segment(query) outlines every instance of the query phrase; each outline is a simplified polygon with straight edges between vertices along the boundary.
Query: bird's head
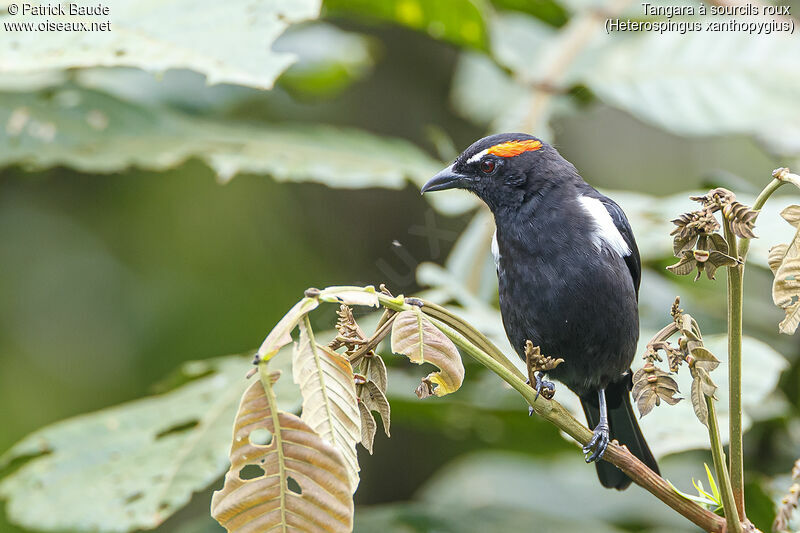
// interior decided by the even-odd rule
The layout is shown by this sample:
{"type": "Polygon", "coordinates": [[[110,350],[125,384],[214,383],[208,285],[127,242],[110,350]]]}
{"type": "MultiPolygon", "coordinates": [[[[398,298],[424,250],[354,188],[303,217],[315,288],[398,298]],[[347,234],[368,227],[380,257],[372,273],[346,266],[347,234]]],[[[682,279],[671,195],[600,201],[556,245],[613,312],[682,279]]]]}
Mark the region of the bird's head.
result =
{"type": "Polygon", "coordinates": [[[476,194],[494,211],[501,209],[519,207],[527,198],[572,176],[577,176],[575,169],[550,145],[531,135],[522,133],[504,133],[486,137],[475,142],[456,158],[453,164],[438,173],[422,187],[421,193],[456,188],[465,189],[476,194]]]}

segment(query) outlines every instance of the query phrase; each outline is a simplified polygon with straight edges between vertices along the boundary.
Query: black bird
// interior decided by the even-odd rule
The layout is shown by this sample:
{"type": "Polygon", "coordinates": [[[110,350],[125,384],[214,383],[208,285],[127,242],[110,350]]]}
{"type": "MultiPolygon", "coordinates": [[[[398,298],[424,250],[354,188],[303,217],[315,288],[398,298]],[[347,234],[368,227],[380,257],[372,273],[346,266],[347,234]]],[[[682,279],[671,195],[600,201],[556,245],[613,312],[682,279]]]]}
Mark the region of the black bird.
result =
{"type": "MultiPolygon", "coordinates": [[[[543,355],[564,358],[564,362],[548,374],[579,395],[589,426],[595,428],[592,440],[583,447],[587,462],[596,461],[597,474],[603,486],[624,491],[632,480],[610,463],[601,460],[610,439],[616,439],[657,473],[658,466],[639,428],[630,402],[631,366],[639,337],[638,295],[641,273],[640,257],[629,222],[620,207],[585,182],[574,167],[550,145],[533,136],[521,133],[506,133],[487,137],[472,144],[449,166],[423,185],[422,192],[459,188],[474,192],[492,211],[497,228],[492,245],[499,281],[499,301],[505,330],[512,345],[523,360],[526,340],[541,348],[543,355]]],[[[536,390],[553,385],[537,374],[536,390]]]]}

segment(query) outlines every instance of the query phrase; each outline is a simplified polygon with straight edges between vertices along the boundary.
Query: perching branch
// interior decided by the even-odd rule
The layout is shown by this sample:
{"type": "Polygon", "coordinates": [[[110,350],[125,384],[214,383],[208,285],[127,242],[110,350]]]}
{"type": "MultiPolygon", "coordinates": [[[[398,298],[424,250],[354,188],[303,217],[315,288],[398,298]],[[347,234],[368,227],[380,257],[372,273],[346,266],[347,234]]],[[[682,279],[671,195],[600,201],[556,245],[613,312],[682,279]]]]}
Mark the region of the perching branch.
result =
{"type": "MultiPolygon", "coordinates": [[[[521,394],[537,414],[559,428],[580,444],[588,442],[592,436],[592,432],[556,401],[543,398],[535,399],[536,393],[524,380],[524,376],[496,347],[492,355],[478,347],[466,337],[486,338],[461,319],[451,320],[451,313],[441,313],[439,307],[415,298],[411,300],[426,314],[435,320],[442,332],[454,342],[456,346],[499,376],[521,394]]],[[[686,499],[676,492],[668,482],[651,470],[622,446],[613,441],[609,446],[603,458],[618,467],[636,483],[644,488],[682,515],[707,532],[726,532],[725,519],[686,499]]],[[[381,306],[398,311],[413,309],[413,304],[383,295],[378,295],[381,306]]]]}

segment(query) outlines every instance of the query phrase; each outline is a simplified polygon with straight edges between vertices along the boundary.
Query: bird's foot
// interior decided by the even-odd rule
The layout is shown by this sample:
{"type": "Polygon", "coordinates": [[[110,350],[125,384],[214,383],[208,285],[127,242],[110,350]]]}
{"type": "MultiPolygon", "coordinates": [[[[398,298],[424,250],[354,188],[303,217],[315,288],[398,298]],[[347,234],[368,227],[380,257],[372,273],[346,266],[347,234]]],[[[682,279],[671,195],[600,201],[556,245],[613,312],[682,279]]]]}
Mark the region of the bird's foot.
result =
{"type": "Polygon", "coordinates": [[[552,399],[555,393],[555,386],[553,382],[549,381],[543,379],[543,373],[538,371],[535,375],[535,380],[536,382],[534,387],[537,393],[534,401],[536,401],[540,394],[547,399],[552,399]]]}
{"type": "MultiPolygon", "coordinates": [[[[540,394],[547,399],[552,399],[555,393],[555,383],[545,380],[542,372],[536,372],[534,376],[535,380],[535,384],[531,386],[536,390],[536,395],[534,399],[534,403],[537,400],[540,394]]],[[[532,406],[529,406],[529,417],[533,414],[534,410],[532,406]]],[[[527,385],[531,385],[530,379],[526,380],[527,385]]]]}
{"type": "Polygon", "coordinates": [[[585,461],[588,463],[596,461],[602,458],[608,446],[610,439],[610,432],[608,424],[604,422],[600,422],[594,430],[593,438],[582,448],[585,456],[585,461]]]}

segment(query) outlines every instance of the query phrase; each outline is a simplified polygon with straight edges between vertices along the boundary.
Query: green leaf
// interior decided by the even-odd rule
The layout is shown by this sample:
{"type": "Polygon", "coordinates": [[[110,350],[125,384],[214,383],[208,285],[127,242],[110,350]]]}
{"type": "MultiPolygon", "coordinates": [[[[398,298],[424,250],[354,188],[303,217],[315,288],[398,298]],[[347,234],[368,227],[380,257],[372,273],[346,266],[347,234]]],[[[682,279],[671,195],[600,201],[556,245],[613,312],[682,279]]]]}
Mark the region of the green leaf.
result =
{"type": "Polygon", "coordinates": [[[280,86],[287,89],[294,94],[306,97],[331,97],[337,95],[352,83],[366,76],[371,70],[374,64],[372,53],[373,46],[369,38],[361,34],[344,31],[330,24],[317,22],[312,24],[293,26],[277,39],[272,48],[273,52],[283,52],[297,55],[297,61],[282,74],[278,82],[280,86]]]}
{"type": "MultiPolygon", "coordinates": [[[[547,528],[534,526],[535,522],[519,528],[502,529],[486,528],[482,531],[537,532],[574,532],[595,531],[609,523],[637,523],[637,530],[649,530],[644,524],[658,525],[666,531],[687,531],[691,526],[685,519],[665,506],[654,506],[647,491],[628,491],[623,498],[598,497],[598,486],[595,472],[581,461],[576,450],[545,457],[534,457],[529,454],[492,451],[471,453],[460,457],[442,466],[417,493],[416,500],[447,510],[455,508],[478,510],[485,507],[498,506],[507,509],[507,514],[512,516],[523,510],[547,520],[551,517],[565,519],[579,516],[589,522],[589,526],[581,527],[547,528]]],[[[531,442],[529,447],[535,447],[537,443],[531,442]]]]}
{"type": "MultiPolygon", "coordinates": [[[[225,471],[232,424],[239,398],[247,383],[243,376],[250,367],[246,358],[231,356],[185,364],[187,375],[200,377],[166,394],[142,399],[59,422],[34,432],[11,448],[0,460],[0,468],[17,459],[34,457],[0,482],[0,497],[6,500],[6,514],[12,522],[31,529],[49,531],[69,530],[122,532],[154,528],[189,502],[193,493],[204,489],[225,471]]],[[[288,380],[279,391],[284,409],[299,409],[299,394],[288,380]]]]}
{"type": "Polygon", "coordinates": [[[390,22],[425,32],[430,36],[464,46],[480,49],[485,49],[487,40],[486,31],[484,22],[486,6],[482,0],[438,0],[433,2],[424,0],[386,0],[379,2],[368,0],[324,0],[324,11],[326,15],[342,15],[390,22]]]}
{"type": "Polygon", "coordinates": [[[294,382],[299,385],[303,398],[302,421],[341,453],[350,481],[351,495],[357,489],[359,481],[359,465],[355,447],[361,439],[360,420],[352,367],[346,357],[325,346],[317,344],[307,316],[299,323],[300,337],[293,352],[292,367],[294,382]]]}
{"type": "Polygon", "coordinates": [[[800,102],[795,96],[800,88],[800,42],[787,32],[776,32],[753,47],[752,35],[743,31],[703,31],[684,34],[646,32],[631,38],[612,40],[610,45],[598,48],[579,78],[605,102],[625,110],[637,117],[679,135],[718,135],[740,133],[756,133],[794,121],[800,111],[800,102]],[[770,72],[770,76],[761,75],[765,70],[770,72]]]}
{"type": "MultiPolygon", "coordinates": [[[[110,22],[110,31],[5,31],[0,34],[0,71],[8,73],[24,73],[99,66],[121,66],[134,67],[153,72],[160,72],[173,68],[191,69],[206,75],[209,84],[226,83],[270,89],[277,77],[294,61],[293,55],[271,51],[272,42],[292,23],[317,18],[321,0],[297,0],[290,2],[274,2],[266,0],[241,0],[223,3],[206,1],[178,0],[150,3],[143,3],[136,0],[115,0],[107,17],[52,16],[47,19],[52,22],[110,22]]],[[[28,14],[15,16],[13,22],[39,24],[43,22],[42,17],[28,14]]]]}
{"type": "Polygon", "coordinates": [[[545,514],[523,509],[510,509],[501,503],[477,508],[471,508],[460,505],[450,505],[445,508],[434,503],[413,503],[391,504],[359,509],[356,515],[355,533],[421,533],[426,532],[459,533],[512,532],[534,531],[544,533],[590,531],[594,533],[622,533],[622,530],[610,525],[596,523],[584,518],[573,518],[574,513],[559,516],[554,513],[545,514]]]}
{"type": "MultiPolygon", "coordinates": [[[[491,53],[497,63],[484,56],[467,53],[463,54],[458,64],[452,87],[451,99],[459,113],[479,124],[488,124],[492,132],[532,130],[538,137],[551,141],[553,137],[549,127],[549,119],[558,106],[549,105],[542,109],[533,109],[540,104],[541,93],[531,90],[531,86],[536,84],[552,53],[559,45],[556,31],[551,27],[532,17],[518,13],[501,13],[491,19],[491,53]],[[537,123],[532,126],[527,123],[532,112],[537,112],[537,123]],[[500,66],[510,70],[512,75],[507,74],[500,66]]],[[[559,96],[554,98],[553,103],[563,103],[566,99],[559,96]]]]}
{"type": "Polygon", "coordinates": [[[265,174],[277,180],[317,181],[335,187],[355,188],[371,186],[401,188],[408,178],[421,185],[441,168],[441,164],[404,140],[379,137],[362,131],[314,124],[273,124],[258,126],[210,120],[162,109],[133,104],[96,91],[74,88],[66,88],[51,92],[29,93],[4,93],[0,99],[0,141],[5,148],[0,155],[0,166],[19,164],[32,169],[63,165],[85,172],[116,172],[133,166],[154,170],[171,168],[193,157],[204,160],[224,182],[241,173],[265,174]]]}
{"type": "Polygon", "coordinates": [[[261,368],[261,378],[249,387],[242,398],[234,427],[234,437],[230,453],[231,468],[226,474],[223,488],[213,494],[211,505],[211,515],[231,533],[263,531],[279,528],[283,531],[323,529],[332,533],[348,533],[352,530],[353,502],[348,473],[340,453],[295,415],[279,410],[273,386],[279,380],[280,372],[269,373],[261,368]],[[253,442],[253,432],[265,430],[272,436],[267,445],[253,442]]]}
{"type": "Polygon", "coordinates": [[[463,381],[464,375],[464,367],[459,353],[452,341],[418,310],[404,311],[397,314],[392,324],[391,343],[393,352],[407,356],[411,362],[418,364],[431,363],[438,367],[441,371],[431,373],[423,379],[417,391],[418,397],[423,398],[432,395],[443,396],[459,389],[463,381]]]}

